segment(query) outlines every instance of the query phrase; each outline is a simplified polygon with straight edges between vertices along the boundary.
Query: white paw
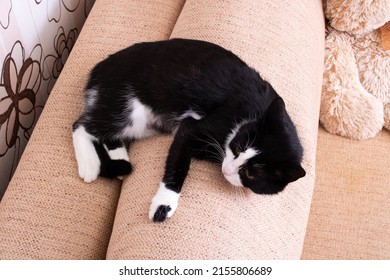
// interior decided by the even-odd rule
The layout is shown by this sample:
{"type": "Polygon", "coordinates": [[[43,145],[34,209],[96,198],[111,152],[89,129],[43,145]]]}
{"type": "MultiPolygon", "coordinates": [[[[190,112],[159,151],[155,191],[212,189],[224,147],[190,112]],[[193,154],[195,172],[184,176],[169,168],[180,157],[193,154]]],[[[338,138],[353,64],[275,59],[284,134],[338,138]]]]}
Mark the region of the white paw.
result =
{"type": "Polygon", "coordinates": [[[85,155],[79,160],[78,161],[78,169],[79,175],[85,182],[89,183],[96,180],[100,172],[100,161],[98,157],[97,158],[97,154],[95,158],[92,154],[88,154],[90,155],[85,155]]]}
{"type": "Polygon", "coordinates": [[[178,201],[181,194],[166,188],[165,184],[161,182],[158,190],[156,194],[153,198],[150,206],[149,213],[149,219],[155,222],[163,222],[166,218],[170,218],[176,210],[178,206],[178,201]]]}
{"type": "Polygon", "coordinates": [[[73,133],[73,143],[76,157],[78,165],[78,171],[79,175],[85,182],[89,183],[97,179],[100,172],[100,160],[96,152],[95,148],[93,144],[94,137],[86,132],[85,128],[83,126],[79,126],[73,133]]]}

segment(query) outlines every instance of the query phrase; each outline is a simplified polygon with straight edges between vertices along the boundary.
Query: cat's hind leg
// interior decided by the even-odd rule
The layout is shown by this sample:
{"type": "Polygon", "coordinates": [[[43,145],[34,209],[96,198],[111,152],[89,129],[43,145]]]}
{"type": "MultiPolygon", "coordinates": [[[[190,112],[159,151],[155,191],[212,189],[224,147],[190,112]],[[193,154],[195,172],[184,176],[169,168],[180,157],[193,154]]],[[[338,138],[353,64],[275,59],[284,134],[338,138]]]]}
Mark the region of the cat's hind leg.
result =
{"type": "Polygon", "coordinates": [[[73,127],[73,144],[75,152],[77,162],[78,166],[78,171],[79,175],[84,181],[88,183],[96,180],[100,172],[100,168],[101,164],[99,157],[95,149],[94,143],[97,141],[96,137],[87,132],[84,126],[79,124],[75,123],[73,127]]]}
{"type": "Polygon", "coordinates": [[[123,179],[123,176],[128,175],[132,172],[132,167],[129,161],[128,150],[126,146],[122,141],[116,140],[106,141],[101,145],[95,144],[95,147],[99,155],[101,162],[100,175],[104,177],[111,178],[116,178],[123,179]]]}
{"type": "Polygon", "coordinates": [[[117,177],[120,178],[131,173],[132,167],[129,161],[128,153],[125,145],[120,141],[106,141],[103,143],[94,136],[86,131],[85,126],[76,122],[73,127],[73,144],[78,165],[78,169],[79,175],[84,181],[88,183],[96,180],[99,175],[109,178],[113,178],[117,177]]]}

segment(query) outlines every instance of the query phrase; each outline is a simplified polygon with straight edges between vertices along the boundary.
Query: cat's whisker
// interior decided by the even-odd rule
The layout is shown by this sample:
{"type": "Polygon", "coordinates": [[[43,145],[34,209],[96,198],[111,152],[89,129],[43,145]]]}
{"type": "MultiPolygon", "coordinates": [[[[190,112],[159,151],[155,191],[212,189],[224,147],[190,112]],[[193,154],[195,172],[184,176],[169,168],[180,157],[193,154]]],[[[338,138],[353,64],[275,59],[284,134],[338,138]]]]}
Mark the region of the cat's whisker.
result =
{"type": "Polygon", "coordinates": [[[246,147],[245,145],[245,150],[249,148],[250,146],[249,142],[250,138],[249,131],[246,131],[247,138],[246,147]]]}
{"type": "Polygon", "coordinates": [[[210,138],[213,142],[213,146],[220,152],[222,157],[226,156],[225,155],[225,152],[223,148],[220,144],[213,136],[206,132],[204,132],[205,135],[210,138]]]}
{"type": "Polygon", "coordinates": [[[234,143],[233,141],[232,145],[237,149],[240,151],[244,151],[244,149],[242,145],[238,143],[234,143]]]}
{"type": "Polygon", "coordinates": [[[211,143],[203,139],[198,139],[207,144],[201,149],[196,150],[200,152],[208,151],[206,152],[213,155],[217,158],[222,162],[224,157],[225,156],[221,154],[222,151],[217,148],[219,147],[215,145],[217,144],[211,143]],[[207,150],[208,145],[209,146],[215,147],[216,151],[213,151],[207,150]]]}
{"type": "Polygon", "coordinates": [[[243,200],[245,199],[245,196],[244,191],[242,187],[238,187],[239,195],[240,199],[243,200]]]}
{"type": "Polygon", "coordinates": [[[223,159],[220,158],[218,154],[213,155],[215,156],[209,156],[209,158],[214,160],[216,162],[220,164],[222,164],[223,160],[223,159]]]}
{"type": "Polygon", "coordinates": [[[219,163],[222,163],[225,156],[225,151],[215,138],[208,133],[207,132],[203,132],[204,135],[207,136],[208,139],[196,138],[207,145],[204,147],[203,147],[202,151],[207,149],[208,146],[214,147],[215,151],[210,151],[208,150],[207,152],[214,155],[215,156],[214,159],[217,159],[219,163]]]}
{"type": "Polygon", "coordinates": [[[250,144],[249,143],[249,147],[253,147],[252,146],[256,139],[257,135],[255,135],[252,140],[250,144]]]}
{"type": "Polygon", "coordinates": [[[239,199],[240,199],[240,194],[238,188],[239,187],[234,186],[235,194],[236,198],[239,199]]]}
{"type": "Polygon", "coordinates": [[[238,199],[236,200],[243,201],[245,197],[244,194],[242,187],[233,186],[234,191],[235,195],[235,197],[238,199]]]}

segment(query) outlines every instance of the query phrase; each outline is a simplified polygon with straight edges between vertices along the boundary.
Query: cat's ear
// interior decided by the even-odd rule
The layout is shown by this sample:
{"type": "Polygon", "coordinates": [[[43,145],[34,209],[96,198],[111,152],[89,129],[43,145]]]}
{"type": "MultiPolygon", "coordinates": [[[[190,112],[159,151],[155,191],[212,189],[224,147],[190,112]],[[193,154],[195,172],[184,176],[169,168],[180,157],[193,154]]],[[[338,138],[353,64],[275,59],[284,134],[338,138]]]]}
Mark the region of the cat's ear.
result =
{"type": "Polygon", "coordinates": [[[284,123],[286,111],[285,108],[285,104],[282,98],[280,97],[276,97],[269,106],[262,121],[262,126],[266,126],[270,131],[276,132],[280,130],[280,129],[284,127],[284,123]]]}
{"type": "Polygon", "coordinates": [[[285,104],[282,98],[280,97],[276,97],[269,106],[266,113],[266,119],[267,117],[269,121],[279,123],[284,119],[286,110],[285,108],[285,104]]]}
{"type": "Polygon", "coordinates": [[[306,175],[306,171],[302,168],[300,164],[289,164],[287,165],[279,166],[274,168],[273,173],[277,180],[288,182],[293,182],[306,175]]]}
{"type": "Polygon", "coordinates": [[[285,109],[285,104],[282,98],[280,97],[276,97],[271,103],[269,106],[268,111],[272,111],[272,110],[277,114],[284,113],[285,109]]]}

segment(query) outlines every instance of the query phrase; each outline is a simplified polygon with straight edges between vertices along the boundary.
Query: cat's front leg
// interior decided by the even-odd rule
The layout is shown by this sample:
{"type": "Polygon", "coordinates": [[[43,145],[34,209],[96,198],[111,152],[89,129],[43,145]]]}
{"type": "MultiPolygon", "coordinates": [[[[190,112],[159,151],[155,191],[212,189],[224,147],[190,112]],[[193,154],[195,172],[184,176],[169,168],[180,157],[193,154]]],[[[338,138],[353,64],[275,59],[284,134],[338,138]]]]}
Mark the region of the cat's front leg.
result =
{"type": "Polygon", "coordinates": [[[180,196],[180,192],[177,192],[166,187],[166,184],[162,181],[155,196],[153,197],[149,212],[149,218],[155,222],[163,222],[166,218],[170,218],[176,210],[178,205],[178,201],[180,196]]]}
{"type": "Polygon", "coordinates": [[[184,120],[178,130],[170,147],[166,163],[164,176],[156,194],[152,200],[149,211],[149,218],[155,222],[163,222],[166,218],[170,218],[176,210],[177,208],[181,190],[189,169],[192,155],[191,139],[194,135],[194,130],[196,126],[193,122],[197,122],[191,119],[189,120],[184,120]]]}

